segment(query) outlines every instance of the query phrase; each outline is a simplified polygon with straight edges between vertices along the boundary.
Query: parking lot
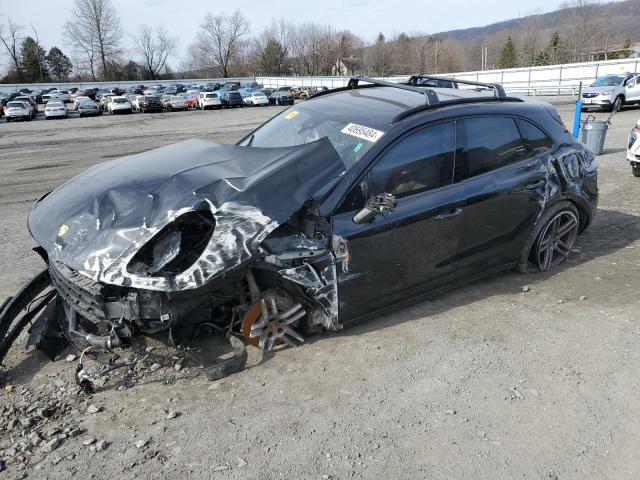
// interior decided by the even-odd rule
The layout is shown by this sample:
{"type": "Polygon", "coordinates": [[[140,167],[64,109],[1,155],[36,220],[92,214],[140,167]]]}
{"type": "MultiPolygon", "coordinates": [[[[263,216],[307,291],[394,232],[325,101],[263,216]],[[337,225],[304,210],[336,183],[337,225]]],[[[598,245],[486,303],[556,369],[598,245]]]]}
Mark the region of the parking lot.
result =
{"type": "MultiPolygon", "coordinates": [[[[549,273],[524,275],[506,272],[336,334],[318,335],[297,349],[284,349],[262,361],[254,355],[247,370],[217,382],[210,382],[194,368],[164,368],[124,391],[109,383],[90,398],[72,394],[73,366],[63,360],[52,364],[15,346],[7,359],[6,383],[16,387],[0,393],[0,405],[26,403],[43,394],[61,398],[69,405],[67,422],[83,426],[84,436],[66,438],[52,455],[35,454],[26,464],[8,458],[6,451],[16,440],[8,429],[0,430],[0,458],[6,459],[9,478],[135,478],[143,474],[150,478],[298,478],[605,479],[634,478],[640,469],[637,446],[640,442],[640,328],[638,290],[640,283],[640,179],[633,177],[625,158],[628,133],[640,116],[640,109],[626,109],[613,118],[603,155],[599,157],[600,205],[592,227],[579,239],[573,257],[559,269],[549,273]],[[83,442],[88,437],[107,440],[107,451],[92,451],[83,442]],[[100,412],[86,415],[88,405],[96,405],[100,412]]],[[[235,142],[282,108],[260,108],[118,116],[0,124],[0,299],[11,294],[42,267],[24,221],[34,201],[75,174],[99,162],[192,138],[205,138],[226,143],[235,142]]],[[[558,109],[570,128],[573,116],[572,107],[563,103],[558,109]]],[[[158,347],[158,356],[172,357],[171,349],[158,347]]]]}

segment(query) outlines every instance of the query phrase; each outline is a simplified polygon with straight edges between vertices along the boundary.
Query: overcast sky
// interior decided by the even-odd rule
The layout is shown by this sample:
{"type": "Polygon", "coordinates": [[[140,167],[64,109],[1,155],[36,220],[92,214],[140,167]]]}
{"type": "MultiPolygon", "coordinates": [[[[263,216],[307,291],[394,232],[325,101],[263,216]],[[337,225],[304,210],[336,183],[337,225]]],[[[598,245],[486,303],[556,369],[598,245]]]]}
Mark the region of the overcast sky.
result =
{"type": "MultiPolygon", "coordinates": [[[[485,0],[481,2],[464,0],[433,1],[347,0],[317,0],[313,1],[285,0],[235,0],[231,2],[204,0],[112,0],[121,20],[125,36],[123,43],[126,48],[131,45],[128,35],[134,34],[142,22],[154,25],[165,25],[174,37],[179,38],[179,51],[182,52],[193,39],[201,19],[206,12],[217,13],[221,7],[230,13],[238,8],[250,22],[252,34],[258,33],[275,18],[283,17],[295,23],[311,21],[330,24],[339,29],[348,29],[370,41],[381,31],[388,36],[402,32],[415,32],[436,33],[448,30],[480,26],[525,15],[539,9],[545,12],[556,9],[562,0],[485,0]]],[[[0,0],[0,16],[7,16],[28,27],[31,22],[37,30],[41,41],[47,49],[56,44],[68,55],[71,48],[63,42],[62,27],[65,21],[73,17],[72,0],[0,0]]],[[[180,63],[176,57],[172,63],[180,63]]],[[[1,18],[3,24],[7,18],[1,18]]]]}

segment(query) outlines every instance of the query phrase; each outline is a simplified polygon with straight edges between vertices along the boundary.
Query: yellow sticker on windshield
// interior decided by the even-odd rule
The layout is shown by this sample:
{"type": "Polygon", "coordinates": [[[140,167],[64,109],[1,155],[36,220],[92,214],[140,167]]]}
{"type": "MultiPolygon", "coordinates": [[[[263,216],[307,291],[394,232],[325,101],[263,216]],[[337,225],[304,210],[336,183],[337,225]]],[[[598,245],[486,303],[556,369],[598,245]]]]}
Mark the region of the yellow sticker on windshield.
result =
{"type": "Polygon", "coordinates": [[[299,111],[292,111],[284,117],[285,119],[290,120],[296,117],[299,113],[299,111]]]}

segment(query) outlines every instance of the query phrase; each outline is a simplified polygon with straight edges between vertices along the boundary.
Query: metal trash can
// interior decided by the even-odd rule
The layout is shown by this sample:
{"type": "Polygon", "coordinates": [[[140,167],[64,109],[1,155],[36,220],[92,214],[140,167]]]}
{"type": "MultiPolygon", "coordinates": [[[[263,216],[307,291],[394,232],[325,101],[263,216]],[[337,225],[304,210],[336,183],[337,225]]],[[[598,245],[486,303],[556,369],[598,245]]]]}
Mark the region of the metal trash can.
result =
{"type": "Polygon", "coordinates": [[[581,141],[596,155],[600,155],[603,150],[605,139],[609,124],[610,124],[608,120],[602,121],[595,120],[595,117],[589,116],[586,120],[582,122],[581,133],[581,141]]]}

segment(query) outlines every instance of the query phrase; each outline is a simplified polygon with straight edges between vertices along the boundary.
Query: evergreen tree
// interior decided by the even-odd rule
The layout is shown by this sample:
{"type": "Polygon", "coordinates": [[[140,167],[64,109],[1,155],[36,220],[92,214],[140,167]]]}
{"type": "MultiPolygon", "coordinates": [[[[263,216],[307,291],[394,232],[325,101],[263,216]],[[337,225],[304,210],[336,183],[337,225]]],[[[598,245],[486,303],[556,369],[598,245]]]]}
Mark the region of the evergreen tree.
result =
{"type": "Polygon", "coordinates": [[[266,45],[260,53],[260,65],[263,72],[267,75],[282,75],[287,73],[288,69],[287,61],[288,53],[286,48],[278,41],[274,39],[269,39],[266,45]]]}
{"type": "Polygon", "coordinates": [[[43,82],[48,80],[49,76],[46,63],[46,51],[31,37],[26,37],[21,44],[21,48],[20,65],[26,82],[43,82]]]}
{"type": "Polygon", "coordinates": [[[504,69],[509,68],[513,68],[517,66],[517,56],[515,44],[510,36],[509,36],[500,53],[498,61],[498,68],[504,69]]]}
{"type": "Polygon", "coordinates": [[[536,65],[551,65],[563,63],[566,59],[566,50],[558,32],[554,32],[551,37],[548,43],[542,52],[540,52],[536,58],[536,65]]]}
{"type": "Polygon", "coordinates": [[[57,47],[52,47],[46,57],[46,61],[50,75],[56,81],[60,82],[67,80],[72,71],[72,63],[66,55],[57,47]]]}

